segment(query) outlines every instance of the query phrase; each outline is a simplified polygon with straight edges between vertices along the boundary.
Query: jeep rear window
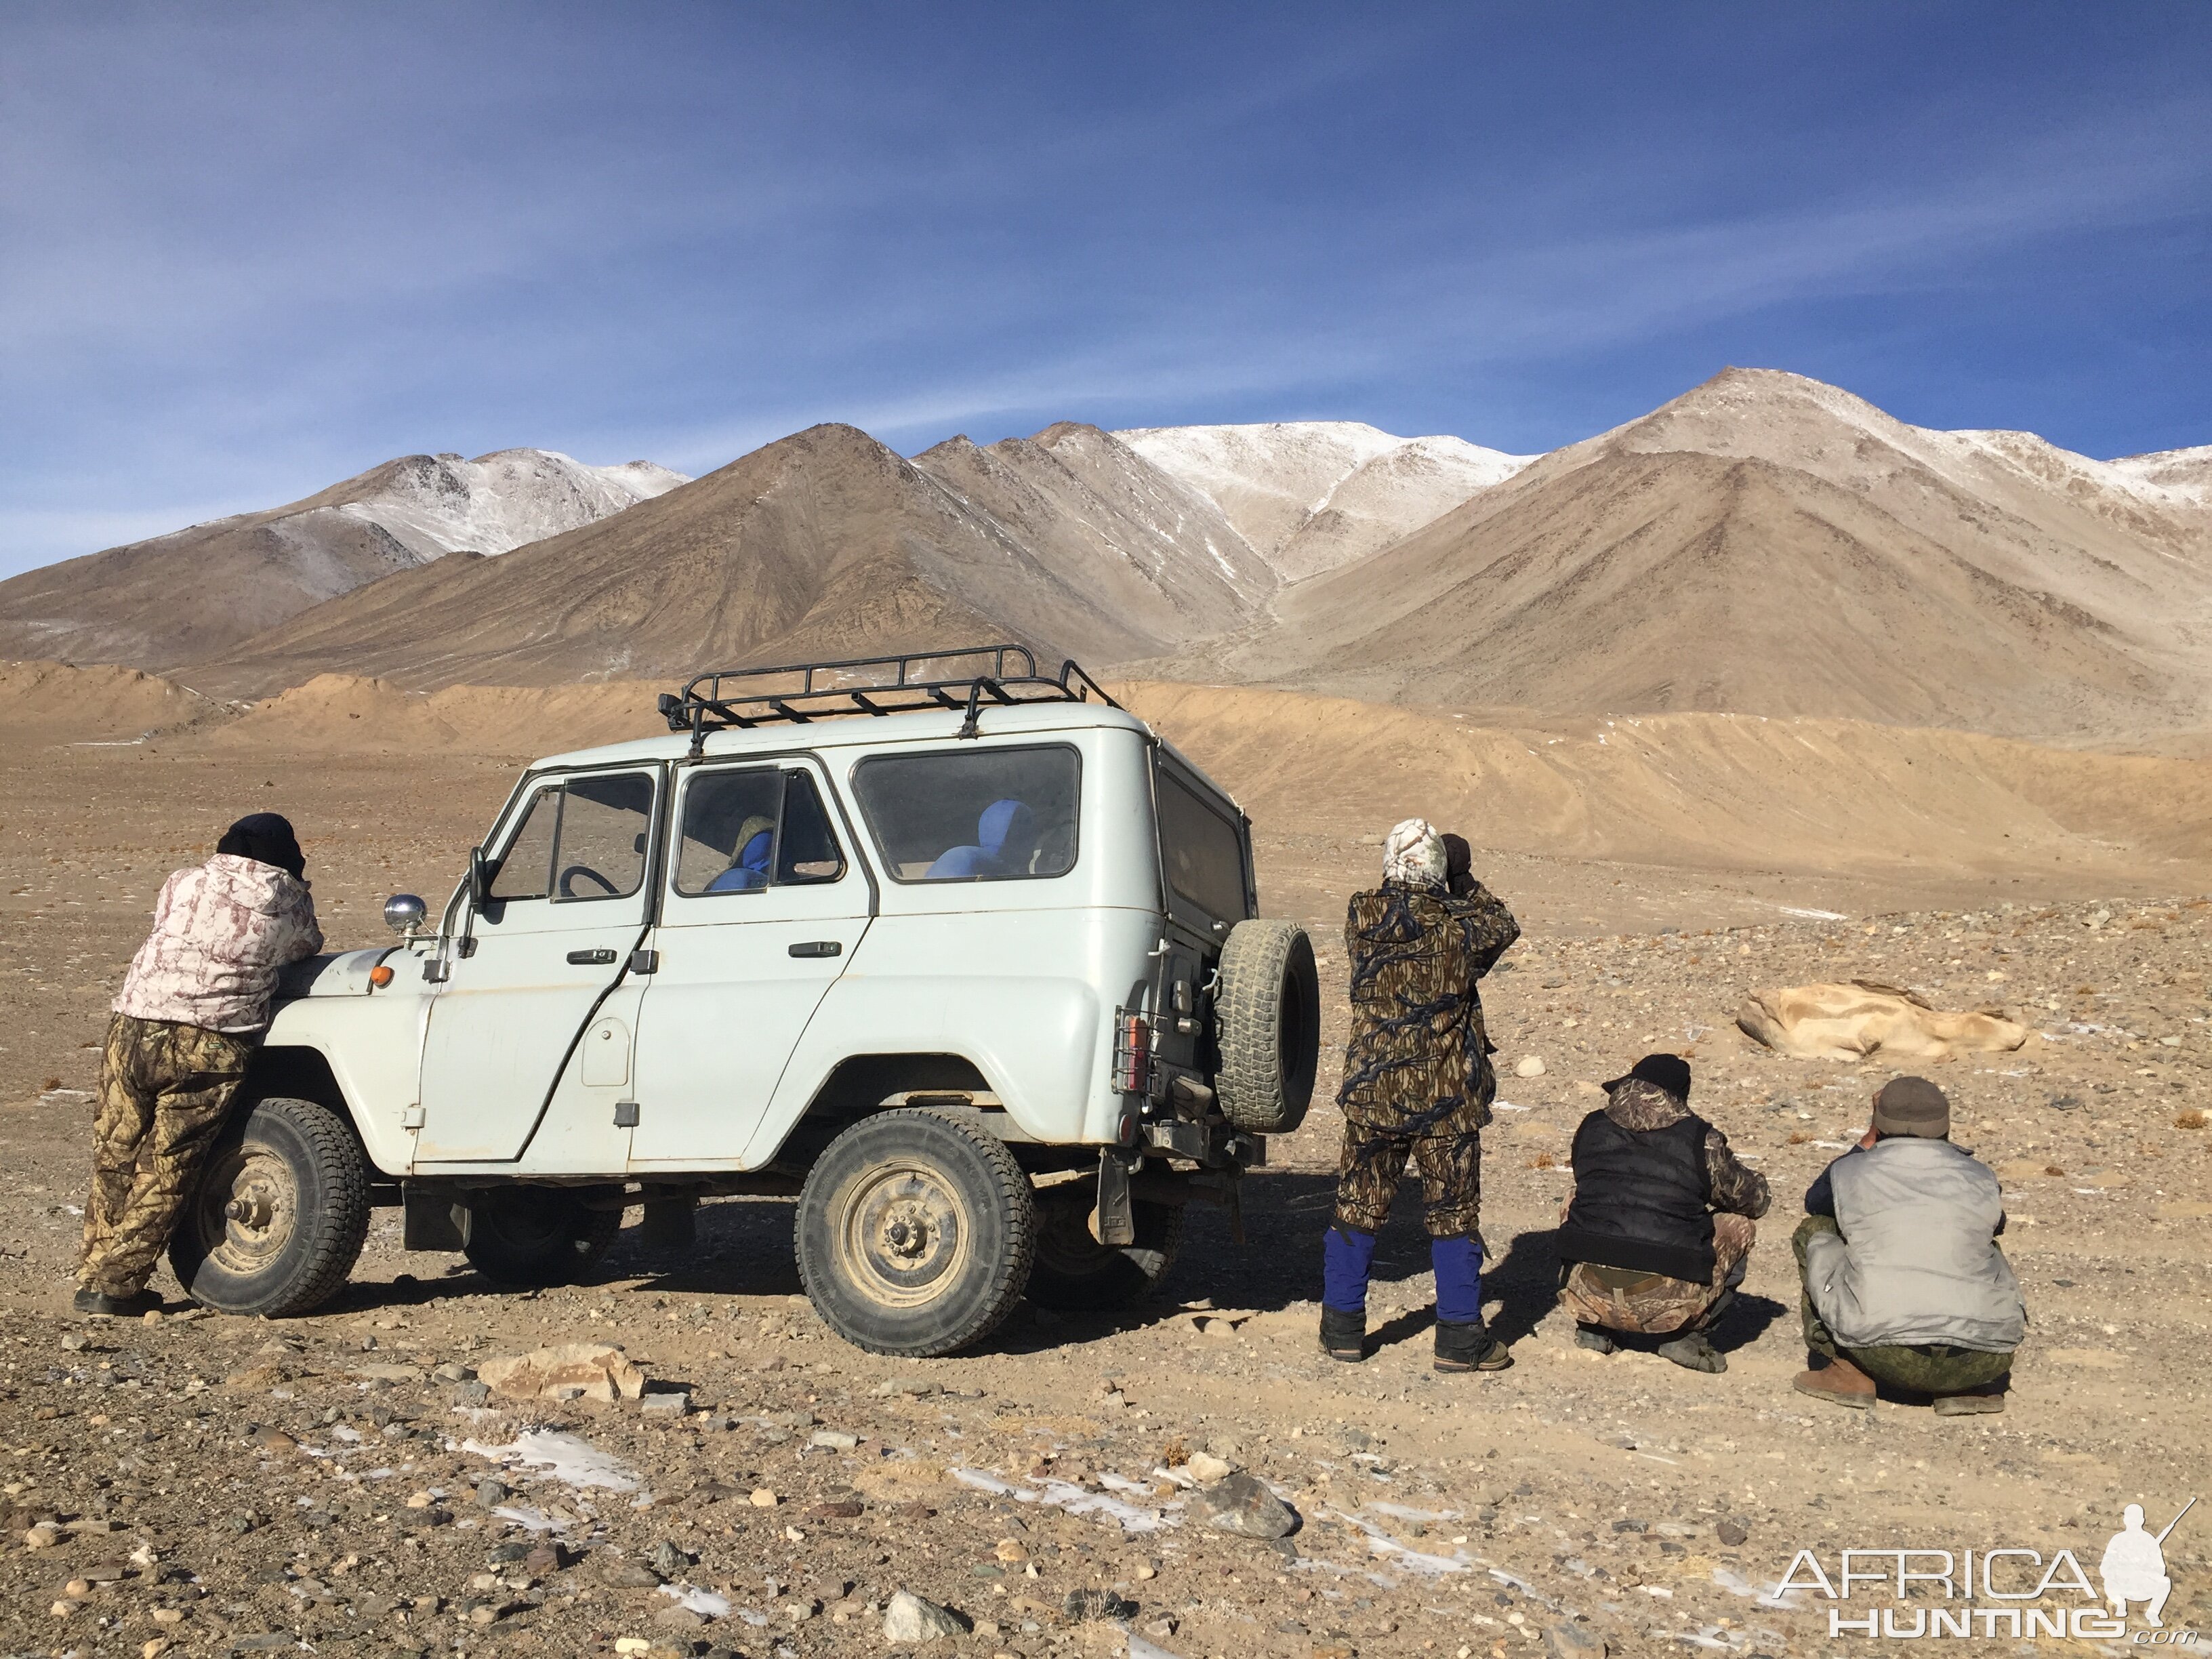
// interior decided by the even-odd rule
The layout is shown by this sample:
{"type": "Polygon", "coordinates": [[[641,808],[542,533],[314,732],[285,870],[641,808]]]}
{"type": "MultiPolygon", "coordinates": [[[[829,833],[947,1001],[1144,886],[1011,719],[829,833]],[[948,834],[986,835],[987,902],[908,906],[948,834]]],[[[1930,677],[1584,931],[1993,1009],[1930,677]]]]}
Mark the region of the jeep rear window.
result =
{"type": "Polygon", "coordinates": [[[1172,891],[1215,920],[1235,922],[1249,915],[1243,836],[1239,827],[1164,767],[1157,770],[1158,824],[1164,866],[1172,891]]]}
{"type": "Polygon", "coordinates": [[[1077,862],[1080,786],[1080,757],[1072,746],[1054,745],[938,750],[870,757],[854,768],[854,786],[872,837],[892,878],[905,883],[1039,878],[1062,876],[1077,862]]]}

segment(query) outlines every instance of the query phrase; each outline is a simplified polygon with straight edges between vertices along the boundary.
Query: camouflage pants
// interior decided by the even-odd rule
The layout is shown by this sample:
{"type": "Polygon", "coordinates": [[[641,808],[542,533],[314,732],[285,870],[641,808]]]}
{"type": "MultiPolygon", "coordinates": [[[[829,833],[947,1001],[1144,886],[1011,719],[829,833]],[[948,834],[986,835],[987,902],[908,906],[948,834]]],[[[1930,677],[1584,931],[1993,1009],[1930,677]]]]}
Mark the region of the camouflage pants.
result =
{"type": "Polygon", "coordinates": [[[1422,1133],[1409,1135],[1375,1127],[1347,1114],[1340,1163],[1335,1219],[1341,1226],[1369,1234],[1381,1231],[1410,1158],[1418,1168],[1423,1191],[1425,1224],[1430,1235],[1437,1239],[1480,1235],[1480,1106],[1471,1104],[1422,1133]]]}
{"type": "Polygon", "coordinates": [[[1715,1269],[1711,1283],[1701,1284],[1659,1274],[1577,1262],[1564,1273],[1559,1295],[1559,1305],[1580,1323],[1628,1333],[1659,1335],[1681,1334],[1702,1328],[1726,1296],[1742,1282],[1757,1231],[1753,1221],[1743,1216],[1723,1212],[1713,1217],[1715,1269]]]}
{"type": "Polygon", "coordinates": [[[86,1206],[79,1285],[111,1296],[125,1297],[143,1289],[167,1241],[257,1045],[250,1037],[117,1014],[108,1029],[100,1076],[93,1178],[86,1206]]]}
{"type": "MultiPolygon", "coordinates": [[[[1846,1348],[1837,1343],[1801,1287],[1801,1312],[1803,1334],[1808,1349],[1831,1358],[1844,1357],[1877,1381],[1906,1391],[1936,1395],[1974,1391],[2004,1378],[2011,1370],[2014,1353],[1963,1349],[1948,1345],[1894,1345],[1846,1348]]],[[[1834,1218],[1813,1214],[1801,1222],[1792,1238],[1802,1286],[1809,1239],[1822,1232],[1841,1236],[1834,1218]]]]}

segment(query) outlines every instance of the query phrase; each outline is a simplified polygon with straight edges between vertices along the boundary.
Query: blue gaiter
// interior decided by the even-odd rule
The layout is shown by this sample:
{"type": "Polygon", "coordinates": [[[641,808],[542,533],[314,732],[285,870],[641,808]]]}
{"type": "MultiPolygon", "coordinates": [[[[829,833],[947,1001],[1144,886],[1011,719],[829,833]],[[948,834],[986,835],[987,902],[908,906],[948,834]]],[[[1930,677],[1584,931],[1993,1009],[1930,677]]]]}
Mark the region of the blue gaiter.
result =
{"type": "Polygon", "coordinates": [[[1431,1246],[1436,1287],[1436,1316],[1439,1322],[1462,1325],[1482,1323],[1480,1274],[1482,1254],[1479,1242],[1470,1235],[1449,1238],[1433,1238],[1431,1246]]]}
{"type": "Polygon", "coordinates": [[[1363,1315],[1370,1268],[1376,1243],[1376,1235],[1332,1225],[1324,1240],[1324,1306],[1338,1312],[1363,1315]]]}

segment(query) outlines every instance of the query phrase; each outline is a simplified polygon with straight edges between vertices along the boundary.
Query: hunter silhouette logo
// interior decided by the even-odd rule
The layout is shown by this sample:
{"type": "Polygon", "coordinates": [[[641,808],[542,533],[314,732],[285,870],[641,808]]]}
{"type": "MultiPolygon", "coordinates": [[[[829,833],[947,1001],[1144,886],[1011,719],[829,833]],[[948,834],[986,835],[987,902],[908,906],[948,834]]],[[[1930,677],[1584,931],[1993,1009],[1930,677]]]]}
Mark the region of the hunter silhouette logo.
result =
{"type": "Polygon", "coordinates": [[[2131,1644],[2195,1647],[2198,1632],[2164,1627],[2162,1614],[2172,1589],[2162,1547],[2197,1500],[2192,1496],[2161,1531],[2148,1531],[2142,1505],[2129,1504],[2097,1563],[2102,1595],[2073,1550],[2003,1547],[1953,1550],[1920,1547],[1857,1548],[1841,1551],[1832,1577],[1813,1550],[1800,1550],[1771,1593],[1778,1606],[1790,1592],[1813,1592],[1834,1604],[1887,1594],[1890,1604],[1826,1607],[1829,1636],[1853,1634],[1891,1639],[1955,1637],[2029,1638],[2043,1636],[2093,1640],[2127,1638],[2129,1610],[2134,1605],[2145,1627],[2131,1637],[2131,1644]]]}
{"type": "Polygon", "coordinates": [[[2162,1626],[2160,1615],[2172,1589],[2172,1582],[2165,1569],[2163,1543],[2197,1501],[2193,1496],[2163,1530],[2153,1536],[2144,1530],[2144,1511],[2140,1504],[2127,1504],[2123,1515],[2123,1530],[2110,1538],[2099,1566],[2106,1601],[2115,1616],[2125,1620],[2130,1601],[2147,1602],[2141,1617],[2154,1628],[2162,1626]]]}

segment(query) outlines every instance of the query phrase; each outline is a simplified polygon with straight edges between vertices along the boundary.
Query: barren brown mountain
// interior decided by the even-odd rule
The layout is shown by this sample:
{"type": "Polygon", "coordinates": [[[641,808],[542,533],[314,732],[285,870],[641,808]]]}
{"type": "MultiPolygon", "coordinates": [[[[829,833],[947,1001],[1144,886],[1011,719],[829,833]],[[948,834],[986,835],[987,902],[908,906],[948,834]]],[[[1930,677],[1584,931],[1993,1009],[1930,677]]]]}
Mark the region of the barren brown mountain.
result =
{"type": "MultiPolygon", "coordinates": [[[[1203,538],[1132,544],[1077,523],[1038,482],[1101,507],[1103,500],[1042,443],[982,451],[957,442],[911,463],[850,426],[821,425],[773,444],[635,510],[493,560],[448,559],[329,603],[193,672],[194,684],[231,690],[272,691],[327,671],[370,674],[415,687],[465,682],[545,684],[616,677],[675,676],[750,661],[847,656],[1012,638],[1093,664],[1172,647],[1248,617],[1265,569],[1218,568],[1195,555],[1203,538]],[[982,500],[1014,512],[1021,534],[994,516],[982,500]],[[939,482],[940,470],[977,500],[939,482]]],[[[1063,448],[1102,447],[1111,441],[1069,428],[1053,441],[1063,448]]]]}
{"type": "Polygon", "coordinates": [[[0,657],[58,658],[164,669],[217,653],[323,601],[459,550],[491,555],[606,516],[684,481],[683,476],[644,461],[595,468],[550,451],[514,448],[465,460],[458,454],[401,456],[286,506],[222,519],[45,568],[0,582],[0,657]]]}
{"type": "Polygon", "coordinates": [[[1703,710],[1836,716],[2077,740],[2202,726],[2212,682],[2212,517],[2190,491],[2060,451],[2028,434],[1931,432],[1905,425],[1838,389],[1776,372],[1730,370],[1642,420],[1552,454],[1372,557],[1285,590],[1270,624],[1182,667],[1182,675],[1285,684],[1385,701],[1528,707],[1556,713],[1703,710]]]}

